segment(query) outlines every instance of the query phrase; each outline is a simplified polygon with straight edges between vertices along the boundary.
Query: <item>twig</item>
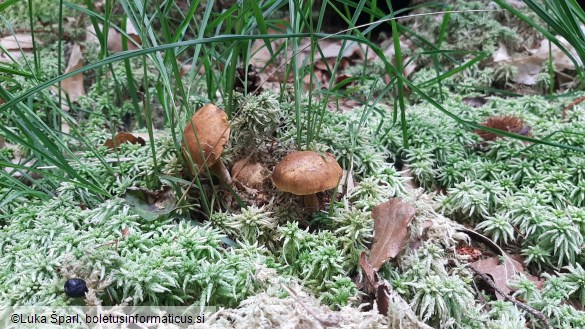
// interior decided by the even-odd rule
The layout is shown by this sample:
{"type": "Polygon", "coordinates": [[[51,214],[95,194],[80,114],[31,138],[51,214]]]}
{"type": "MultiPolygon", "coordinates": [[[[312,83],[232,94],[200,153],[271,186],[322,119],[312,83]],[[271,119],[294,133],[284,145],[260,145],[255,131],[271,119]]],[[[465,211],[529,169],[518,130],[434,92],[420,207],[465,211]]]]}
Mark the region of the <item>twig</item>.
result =
{"type": "Polygon", "coordinates": [[[486,283],[492,288],[501,296],[507,301],[511,302],[519,308],[529,313],[542,322],[544,328],[549,329],[553,328],[548,319],[543,313],[519,301],[515,298],[504,293],[498,288],[490,277],[486,274],[480,272],[470,267],[474,271],[477,276],[481,277],[484,281],[486,283]]]}
{"type": "Polygon", "coordinates": [[[566,118],[567,111],[573,108],[574,106],[579,104],[585,101],[585,96],[578,98],[564,108],[562,112],[562,120],[564,121],[566,118]]]}

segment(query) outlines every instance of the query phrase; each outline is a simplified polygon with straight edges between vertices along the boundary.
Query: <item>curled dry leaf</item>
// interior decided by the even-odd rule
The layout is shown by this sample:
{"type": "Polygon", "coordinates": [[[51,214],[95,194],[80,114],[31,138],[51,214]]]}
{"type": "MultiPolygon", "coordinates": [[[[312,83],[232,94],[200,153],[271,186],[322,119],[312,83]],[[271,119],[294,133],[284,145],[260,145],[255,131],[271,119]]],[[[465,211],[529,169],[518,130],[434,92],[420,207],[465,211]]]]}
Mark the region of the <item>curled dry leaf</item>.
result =
{"type": "Polygon", "coordinates": [[[400,198],[394,198],[386,202],[376,206],[372,211],[372,216],[374,220],[374,239],[370,256],[370,262],[375,270],[380,269],[383,264],[397,256],[403,249],[407,243],[408,235],[408,225],[415,216],[416,210],[411,204],[406,203],[400,198]]]}
{"type": "MultiPolygon", "coordinates": [[[[523,272],[523,267],[519,262],[506,255],[505,254],[503,263],[500,263],[500,257],[496,256],[474,262],[474,263],[469,264],[471,268],[480,273],[489,275],[494,282],[495,287],[507,295],[512,291],[508,286],[507,282],[520,272],[523,272]]],[[[496,297],[499,301],[504,298],[497,293],[496,292],[496,297]]]]}
{"type": "Polygon", "coordinates": [[[137,137],[130,133],[124,132],[120,132],[113,138],[115,139],[108,139],[104,144],[104,146],[108,147],[110,149],[115,149],[120,145],[124,143],[139,144],[143,146],[144,146],[146,142],[145,141],[142,137],[137,137]]]}

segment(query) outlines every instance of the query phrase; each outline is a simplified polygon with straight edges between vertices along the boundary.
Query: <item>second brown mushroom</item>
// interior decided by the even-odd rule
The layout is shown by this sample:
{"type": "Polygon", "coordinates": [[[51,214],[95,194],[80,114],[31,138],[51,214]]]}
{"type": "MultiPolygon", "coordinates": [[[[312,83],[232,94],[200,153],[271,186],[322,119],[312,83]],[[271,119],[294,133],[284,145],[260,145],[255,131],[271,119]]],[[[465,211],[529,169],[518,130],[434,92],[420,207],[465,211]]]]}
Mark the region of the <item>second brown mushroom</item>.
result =
{"type": "Polygon", "coordinates": [[[302,196],[306,210],[310,213],[316,212],[319,208],[319,202],[316,193],[331,189],[337,186],[342,176],[343,171],[332,154],[326,152],[324,155],[311,151],[294,151],[286,156],[275,166],[272,177],[273,183],[279,190],[297,195],[302,196]]]}

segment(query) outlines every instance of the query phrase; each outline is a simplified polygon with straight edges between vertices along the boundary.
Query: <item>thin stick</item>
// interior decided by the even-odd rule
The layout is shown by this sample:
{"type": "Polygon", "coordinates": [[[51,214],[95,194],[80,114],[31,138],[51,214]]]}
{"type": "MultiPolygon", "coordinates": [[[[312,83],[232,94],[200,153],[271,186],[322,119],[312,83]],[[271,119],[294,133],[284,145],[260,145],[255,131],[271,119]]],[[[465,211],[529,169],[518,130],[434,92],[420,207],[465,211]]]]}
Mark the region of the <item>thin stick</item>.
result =
{"type": "Polygon", "coordinates": [[[481,277],[485,283],[486,283],[498,293],[503,298],[507,301],[512,302],[516,306],[521,309],[529,313],[542,322],[544,328],[549,329],[553,328],[548,318],[541,312],[519,301],[515,298],[504,293],[496,286],[491,277],[484,273],[482,273],[472,268],[471,268],[477,276],[481,277]]]}
{"type": "Polygon", "coordinates": [[[562,112],[562,120],[564,121],[566,118],[567,111],[571,109],[575,106],[585,101],[585,96],[578,98],[564,108],[562,112]]]}

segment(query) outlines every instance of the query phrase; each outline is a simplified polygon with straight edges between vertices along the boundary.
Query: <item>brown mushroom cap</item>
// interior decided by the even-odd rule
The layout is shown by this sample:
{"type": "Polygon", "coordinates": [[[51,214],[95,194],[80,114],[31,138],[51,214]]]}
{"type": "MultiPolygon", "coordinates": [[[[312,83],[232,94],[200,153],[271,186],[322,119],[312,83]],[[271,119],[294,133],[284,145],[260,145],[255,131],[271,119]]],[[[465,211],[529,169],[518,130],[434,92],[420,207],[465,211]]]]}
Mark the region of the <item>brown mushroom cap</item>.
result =
{"type": "Polygon", "coordinates": [[[296,151],[289,154],[279,163],[275,167],[272,177],[274,184],[279,190],[291,193],[297,195],[308,195],[334,188],[338,184],[343,172],[341,168],[332,154],[327,153],[323,156],[313,151],[296,151]]]}
{"type": "Polygon", "coordinates": [[[227,115],[225,112],[213,104],[207,104],[201,108],[192,116],[191,121],[187,123],[184,130],[183,151],[186,158],[191,157],[192,161],[200,167],[204,165],[211,166],[218,161],[230,134],[230,128],[227,115]],[[186,154],[187,147],[189,154],[186,154]]]}

